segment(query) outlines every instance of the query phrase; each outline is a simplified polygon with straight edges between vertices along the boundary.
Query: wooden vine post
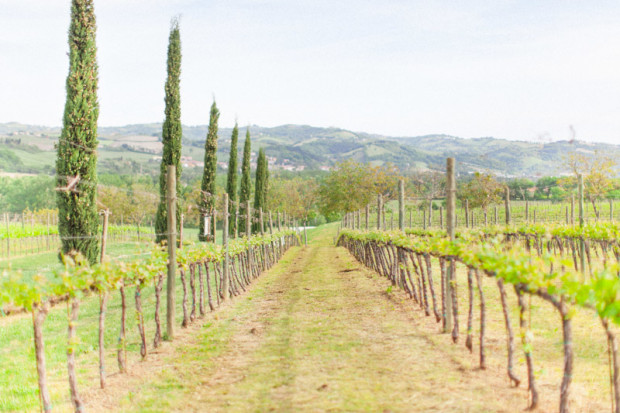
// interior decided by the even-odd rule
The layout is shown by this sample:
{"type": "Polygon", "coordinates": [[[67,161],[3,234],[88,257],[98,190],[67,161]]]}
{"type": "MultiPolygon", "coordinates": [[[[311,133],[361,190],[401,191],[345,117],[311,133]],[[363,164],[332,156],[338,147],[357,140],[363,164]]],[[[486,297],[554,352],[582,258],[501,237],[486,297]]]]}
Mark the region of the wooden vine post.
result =
{"type": "MultiPolygon", "coordinates": [[[[456,202],[455,204],[456,193],[455,170],[454,172],[455,162],[454,158],[447,158],[447,165],[446,169],[447,177],[446,195],[447,201],[446,205],[447,209],[446,225],[448,237],[453,241],[455,237],[455,212],[456,202]]],[[[453,312],[452,305],[452,280],[453,276],[452,271],[454,267],[452,264],[452,259],[450,259],[450,263],[447,267],[447,274],[445,278],[445,312],[443,316],[445,320],[443,332],[447,333],[451,332],[453,323],[452,316],[453,312]]]]}
{"type": "Polygon", "coordinates": [[[176,167],[173,165],[169,165],[167,171],[167,195],[166,193],[168,216],[167,214],[168,263],[167,286],[167,311],[166,315],[167,327],[167,336],[168,340],[173,340],[174,336],[175,308],[175,283],[176,261],[176,167]]]}
{"type": "Polygon", "coordinates": [[[180,214],[179,232],[179,236],[178,247],[181,248],[182,248],[183,244],[183,236],[184,218],[184,214],[180,214]]]}
{"type": "Polygon", "coordinates": [[[45,349],[43,337],[43,323],[49,310],[49,304],[45,303],[39,304],[34,302],[32,310],[34,334],[34,342],[38,377],[39,395],[40,401],[42,405],[42,411],[51,411],[52,408],[51,399],[48,387],[46,371],[45,353],[45,349]]]}
{"type": "Polygon", "coordinates": [[[8,213],[5,213],[5,221],[7,233],[7,239],[6,237],[7,245],[7,259],[10,259],[10,228],[9,224],[8,213]]]}
{"type": "MultiPolygon", "coordinates": [[[[229,268],[228,233],[228,228],[229,224],[228,211],[229,204],[228,193],[224,193],[224,206],[222,210],[223,212],[223,237],[222,237],[224,253],[224,259],[222,283],[223,301],[227,301],[230,297],[229,278],[229,268]]],[[[261,210],[261,222],[262,220],[262,208],[261,210]]],[[[262,221],[261,224],[262,227],[262,221]]]]}
{"type": "MultiPolygon", "coordinates": [[[[239,201],[235,201],[235,213],[234,232],[234,239],[237,239],[238,237],[238,227],[239,207],[239,201]]],[[[278,227],[279,225],[279,212],[277,217],[278,223],[278,227]]]]}
{"type": "Polygon", "coordinates": [[[304,245],[306,246],[308,245],[307,236],[307,230],[308,222],[307,217],[304,224],[304,245]]]}
{"type": "Polygon", "coordinates": [[[271,236],[273,233],[273,228],[272,213],[270,210],[268,215],[269,221],[269,232],[271,236]]]}
{"type": "MultiPolygon", "coordinates": [[[[106,386],[105,371],[104,342],[105,316],[107,308],[108,293],[102,289],[99,293],[100,302],[99,323],[99,343],[98,341],[99,349],[99,362],[100,382],[100,386],[103,390],[106,386]]],[[[105,208],[101,213],[103,216],[103,223],[102,232],[101,249],[100,262],[103,263],[105,259],[108,228],[109,218],[110,212],[108,208],[105,208]]]]}
{"type": "MultiPolygon", "coordinates": [[[[583,229],[584,223],[584,192],[583,175],[578,173],[578,185],[579,219],[579,227],[583,229]]],[[[581,237],[579,246],[580,250],[580,268],[581,272],[585,275],[585,241],[581,237]]]]}
{"type": "Polygon", "coordinates": [[[439,219],[440,229],[443,230],[444,224],[444,217],[443,206],[440,206],[439,211],[439,219]]]}
{"type": "Polygon", "coordinates": [[[246,224],[246,237],[249,239],[251,236],[251,216],[252,218],[251,210],[251,206],[250,201],[247,201],[246,216],[245,222],[246,224]]]}
{"type": "Polygon", "coordinates": [[[369,228],[369,219],[370,209],[369,205],[366,205],[365,208],[365,229],[368,230],[369,228]]]}
{"type": "Polygon", "coordinates": [[[509,225],[511,221],[510,200],[510,189],[506,185],[505,190],[505,221],[507,225],[509,225]]]}
{"type": "Polygon", "coordinates": [[[101,240],[100,263],[104,262],[105,255],[106,251],[107,242],[107,238],[110,212],[108,208],[104,208],[100,213],[103,217],[102,233],[101,240]]]}
{"type": "MultiPolygon", "coordinates": [[[[525,219],[526,223],[529,222],[529,215],[530,217],[529,210],[529,203],[527,199],[525,202],[525,219]]],[[[535,208],[534,210],[534,215],[535,213],[535,208]]]]}
{"type": "Polygon", "coordinates": [[[405,227],[405,208],[404,203],[405,205],[404,198],[404,180],[400,178],[399,183],[399,230],[404,231],[405,227]]]}
{"type": "Polygon", "coordinates": [[[382,202],[382,195],[380,194],[378,194],[377,201],[377,229],[380,230],[381,230],[382,226],[381,227],[381,222],[382,202]]]}
{"type": "Polygon", "coordinates": [[[466,228],[469,228],[470,224],[469,223],[469,203],[467,198],[465,201],[465,224],[466,228]]]}

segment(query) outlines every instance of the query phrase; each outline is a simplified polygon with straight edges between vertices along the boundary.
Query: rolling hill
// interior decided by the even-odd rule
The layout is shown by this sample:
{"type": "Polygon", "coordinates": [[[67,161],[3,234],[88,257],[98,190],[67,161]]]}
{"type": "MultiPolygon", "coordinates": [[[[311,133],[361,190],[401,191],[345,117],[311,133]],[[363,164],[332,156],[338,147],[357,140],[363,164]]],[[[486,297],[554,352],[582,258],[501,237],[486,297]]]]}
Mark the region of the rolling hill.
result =
{"type": "MultiPolygon", "coordinates": [[[[499,139],[490,137],[466,139],[441,134],[415,137],[393,137],[350,131],[338,128],[322,128],[303,125],[286,125],[270,128],[251,125],[253,150],[264,146],[270,159],[271,169],[298,170],[326,170],[339,161],[348,159],[375,164],[393,163],[403,170],[422,168],[441,167],[448,156],[455,156],[461,172],[488,171],[501,176],[525,176],[532,177],[565,173],[564,156],[574,151],[589,153],[600,151],[616,157],[620,154],[620,145],[563,141],[540,143],[499,139]]],[[[158,173],[161,150],[161,123],[152,123],[114,127],[100,127],[99,168],[102,173],[158,173]]],[[[60,128],[0,122],[0,170],[6,172],[53,173],[55,156],[54,145],[60,133],[60,128]]],[[[183,127],[183,160],[186,176],[197,176],[201,173],[207,125],[183,127]]],[[[218,154],[219,166],[225,169],[229,151],[231,128],[221,128],[218,154]]],[[[242,128],[240,148],[246,132],[242,128]]]]}

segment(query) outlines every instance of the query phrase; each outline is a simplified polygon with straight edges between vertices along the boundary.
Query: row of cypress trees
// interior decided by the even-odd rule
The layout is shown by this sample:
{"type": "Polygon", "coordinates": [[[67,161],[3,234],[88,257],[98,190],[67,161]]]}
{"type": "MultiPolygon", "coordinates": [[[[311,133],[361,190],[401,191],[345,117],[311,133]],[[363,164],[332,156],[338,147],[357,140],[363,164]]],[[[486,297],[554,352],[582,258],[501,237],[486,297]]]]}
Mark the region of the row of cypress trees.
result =
{"type": "MultiPolygon", "coordinates": [[[[165,89],[166,116],[162,136],[164,148],[161,167],[160,184],[160,204],[158,208],[156,223],[157,242],[167,239],[166,230],[167,210],[165,173],[168,165],[175,165],[177,170],[177,198],[180,193],[180,183],[181,167],[180,163],[182,130],[180,115],[180,73],[181,53],[179,23],[177,19],[173,19],[169,40],[168,55],[168,76],[165,89]]],[[[232,132],[226,191],[229,197],[229,234],[235,234],[237,221],[244,229],[247,204],[251,197],[252,189],[250,171],[251,145],[249,127],[246,132],[242,168],[242,176],[239,189],[237,189],[238,169],[237,163],[238,127],[236,122],[232,132]],[[236,219],[237,201],[238,199],[240,218],[236,219]]],[[[205,145],[204,168],[201,184],[201,195],[198,208],[202,215],[214,217],[216,210],[216,187],[218,124],[220,113],[214,100],[211,107],[208,130],[205,145]]],[[[268,186],[268,163],[264,150],[260,148],[257,163],[254,209],[264,208],[268,186]]],[[[213,241],[216,229],[214,224],[206,234],[204,218],[199,220],[199,241],[213,241]]]]}
{"type": "MultiPolygon", "coordinates": [[[[57,146],[57,203],[59,211],[59,232],[62,243],[61,251],[65,254],[81,253],[92,263],[96,262],[99,254],[98,236],[97,173],[97,127],[99,108],[97,95],[98,83],[98,66],[96,56],[96,20],[94,10],[94,0],[72,0],[69,45],[70,68],[66,81],[66,98],[62,130],[57,146]]],[[[167,239],[166,171],[169,165],[175,165],[177,182],[176,189],[178,199],[181,192],[180,180],[182,169],[180,161],[182,134],[180,97],[181,47],[179,21],[175,17],[171,23],[167,56],[167,76],[165,84],[165,118],[162,131],[163,152],[160,174],[160,198],[155,221],[156,243],[167,239]]],[[[209,126],[205,147],[205,157],[203,177],[201,185],[202,194],[199,210],[204,214],[212,215],[215,209],[216,191],[217,146],[219,110],[214,102],[211,108],[209,126]]],[[[237,155],[238,125],[234,126],[232,137],[226,190],[230,198],[231,233],[235,232],[235,218],[237,195],[237,155]]],[[[243,158],[241,184],[238,192],[240,205],[240,224],[245,227],[246,206],[251,196],[250,162],[251,148],[249,128],[246,133],[243,158]]],[[[268,176],[265,152],[260,149],[256,180],[255,209],[264,207],[268,176]]],[[[212,235],[204,235],[204,220],[201,219],[199,240],[204,241],[212,240],[212,235]]]]}

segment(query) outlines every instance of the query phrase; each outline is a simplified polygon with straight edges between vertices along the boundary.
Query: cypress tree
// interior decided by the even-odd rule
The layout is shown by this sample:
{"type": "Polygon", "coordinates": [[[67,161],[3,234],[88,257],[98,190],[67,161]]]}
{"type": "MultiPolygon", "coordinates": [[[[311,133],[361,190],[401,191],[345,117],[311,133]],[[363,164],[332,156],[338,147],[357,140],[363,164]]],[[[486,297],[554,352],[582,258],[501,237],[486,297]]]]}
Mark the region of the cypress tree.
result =
{"type": "MultiPolygon", "coordinates": [[[[181,46],[179,24],[178,18],[174,18],[171,24],[167,60],[167,77],[165,85],[165,119],[162,132],[163,151],[160,172],[160,203],[157,210],[155,227],[156,231],[156,243],[167,239],[167,212],[166,193],[167,189],[166,178],[167,169],[170,164],[176,166],[176,187],[177,199],[179,199],[181,191],[180,185],[181,169],[180,161],[182,133],[180,99],[181,46]]],[[[180,209],[177,207],[177,225],[180,225],[180,209]]]]}
{"type": "MultiPolygon", "coordinates": [[[[260,213],[259,209],[264,208],[265,192],[265,188],[267,176],[267,162],[264,149],[260,148],[257,160],[257,165],[255,183],[255,193],[254,206],[257,216],[258,218],[260,213]]],[[[254,226],[258,230],[260,230],[260,223],[254,226]]]]}
{"type": "Polygon", "coordinates": [[[62,242],[61,251],[66,254],[81,253],[91,263],[96,263],[98,256],[98,217],[96,200],[97,178],[96,170],[97,162],[97,126],[99,107],[97,99],[98,79],[98,67],[96,59],[96,23],[93,0],[73,0],[71,8],[71,22],[69,32],[69,53],[70,67],[66,82],[66,101],[64,110],[63,127],[57,146],[57,186],[64,189],[58,191],[57,202],[59,213],[58,227],[62,242]]]}
{"type": "Polygon", "coordinates": [[[229,196],[229,210],[230,216],[229,223],[229,232],[231,236],[235,233],[236,225],[235,219],[237,195],[237,164],[238,126],[236,122],[232,132],[230,154],[228,166],[227,185],[227,192],[229,196]]]}
{"type": "Polygon", "coordinates": [[[247,202],[250,200],[252,191],[251,174],[251,145],[249,127],[246,132],[246,136],[244,146],[242,166],[242,174],[239,193],[240,211],[240,215],[239,224],[241,229],[245,230],[246,226],[245,223],[245,219],[247,215],[247,202]]]}
{"type": "MultiPolygon", "coordinates": [[[[216,179],[217,157],[218,121],[220,113],[214,101],[211,107],[210,114],[210,118],[207,136],[205,144],[205,152],[203,176],[201,185],[202,195],[199,204],[199,211],[212,217],[215,206],[216,194],[216,179]]],[[[212,234],[204,235],[204,219],[200,219],[199,241],[209,241],[213,240],[212,234]]],[[[212,221],[212,230],[215,231],[215,225],[216,221],[213,216],[212,221]]]]}

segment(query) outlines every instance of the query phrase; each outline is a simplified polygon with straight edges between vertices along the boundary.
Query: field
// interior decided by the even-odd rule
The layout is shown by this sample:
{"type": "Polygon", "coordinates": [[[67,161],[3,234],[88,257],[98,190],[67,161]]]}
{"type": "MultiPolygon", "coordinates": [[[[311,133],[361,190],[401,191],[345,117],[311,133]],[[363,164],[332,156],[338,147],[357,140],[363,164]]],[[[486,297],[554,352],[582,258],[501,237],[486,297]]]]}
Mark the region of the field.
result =
{"type": "MultiPolygon", "coordinates": [[[[128,306],[127,320],[135,320],[139,328],[133,328],[135,322],[129,321],[125,337],[121,342],[116,339],[120,324],[113,322],[121,317],[122,307],[119,294],[111,294],[106,311],[101,311],[99,295],[85,292],[75,274],[69,276],[69,285],[76,285],[81,290],[77,296],[70,293],[66,304],[61,302],[53,306],[45,318],[42,330],[45,344],[45,354],[50,400],[48,406],[54,405],[64,410],[70,408],[65,381],[66,373],[67,341],[66,337],[68,308],[81,300],[80,316],[68,324],[78,332],[76,337],[70,340],[72,353],[77,359],[79,367],[76,372],[79,377],[76,386],[88,389],[101,371],[98,364],[99,338],[96,332],[103,313],[108,320],[103,333],[104,365],[114,366],[118,348],[125,348],[129,356],[127,360],[131,366],[138,357],[144,361],[155,345],[145,343],[146,336],[152,337],[155,331],[155,311],[157,276],[163,269],[156,269],[157,258],[153,257],[136,267],[124,267],[122,262],[136,261],[137,254],[132,254],[130,243],[113,249],[109,258],[114,264],[104,268],[102,277],[114,277],[115,268],[119,268],[126,296],[135,298],[135,310],[128,306]],[[146,265],[155,274],[135,274],[142,265],[146,265]],[[77,280],[79,284],[72,284],[71,279],[77,280]],[[126,271],[135,275],[122,273],[126,271]]],[[[32,360],[35,350],[31,341],[33,316],[27,312],[3,317],[0,321],[0,339],[3,364],[0,379],[0,410],[5,411],[35,410],[39,407],[37,380],[37,371],[32,360]]],[[[219,295],[212,301],[211,291],[218,291],[223,287],[214,275],[210,278],[207,263],[212,274],[221,274],[220,249],[208,247],[197,265],[207,271],[204,288],[208,291],[208,303],[203,298],[203,275],[190,260],[178,270],[181,278],[175,290],[177,298],[176,324],[188,326],[193,322],[195,311],[202,310],[207,303],[213,310],[221,304],[219,295]],[[196,300],[197,288],[200,283],[200,304],[196,300]],[[191,294],[188,301],[188,280],[191,285],[191,294]]],[[[283,248],[295,239],[285,232],[273,237],[258,238],[253,241],[253,246],[243,247],[244,242],[233,243],[230,289],[232,295],[239,295],[245,289],[244,284],[274,263],[283,248]],[[253,249],[252,258],[244,257],[245,248],[253,249]],[[236,270],[234,264],[236,259],[238,264],[236,270]],[[247,272],[252,268],[252,276],[247,272]]],[[[23,271],[20,276],[26,278],[19,283],[32,284],[34,274],[44,274],[48,271],[65,271],[54,256],[41,255],[29,265],[25,261],[16,263],[23,271]]],[[[194,247],[186,246],[178,252],[180,259],[186,250],[194,247]]],[[[186,251],[186,257],[192,256],[193,251],[186,251]]]]}
{"type": "MultiPolygon", "coordinates": [[[[467,273],[462,265],[457,267],[458,300],[463,308],[458,317],[462,332],[457,345],[424,310],[388,280],[357,262],[345,248],[333,246],[338,228],[333,224],[308,231],[309,247],[292,247],[272,269],[255,281],[244,294],[182,330],[176,340],[155,350],[150,347],[147,361],[140,361],[140,336],[132,321],[128,330],[129,373],[118,375],[114,356],[118,324],[111,321],[106,324],[106,362],[109,383],[105,390],[98,389],[97,338],[95,334],[100,306],[96,296],[84,297],[77,327],[79,342],[77,349],[78,378],[87,410],[106,411],[198,410],[203,411],[262,411],[271,410],[408,411],[413,405],[417,411],[487,411],[506,412],[525,409],[528,405],[527,374],[524,357],[516,356],[514,371],[523,381],[519,387],[512,386],[506,374],[506,335],[500,297],[495,280],[485,277],[482,287],[486,302],[486,370],[480,370],[476,342],[472,354],[463,346],[466,332],[467,273]]],[[[570,403],[573,411],[594,412],[609,410],[610,384],[606,336],[594,311],[578,311],[572,320],[575,363],[570,403]]],[[[0,411],[38,409],[36,378],[32,344],[32,320],[28,314],[0,318],[3,374],[0,378],[0,411]]],[[[540,397],[539,411],[556,411],[563,372],[563,340],[557,311],[545,301],[533,296],[529,302],[529,330],[540,397]]],[[[44,326],[51,394],[56,408],[62,412],[71,408],[66,382],[66,305],[60,304],[50,311],[44,326]]],[[[147,337],[152,337],[154,296],[152,285],[141,289],[147,337]]],[[[519,316],[515,293],[508,291],[510,315],[517,332],[519,316]]],[[[120,307],[117,293],[109,301],[108,320],[118,319],[120,307]]],[[[177,283],[177,323],[182,322],[182,290],[177,283]]],[[[478,337],[480,327],[477,306],[471,335],[478,337]]],[[[441,289],[437,275],[433,280],[436,292],[441,289]]],[[[439,274],[438,262],[433,261],[433,273],[439,274]]],[[[131,307],[127,320],[136,319],[131,307]]],[[[46,265],[42,255],[36,266],[46,265]]]]}

